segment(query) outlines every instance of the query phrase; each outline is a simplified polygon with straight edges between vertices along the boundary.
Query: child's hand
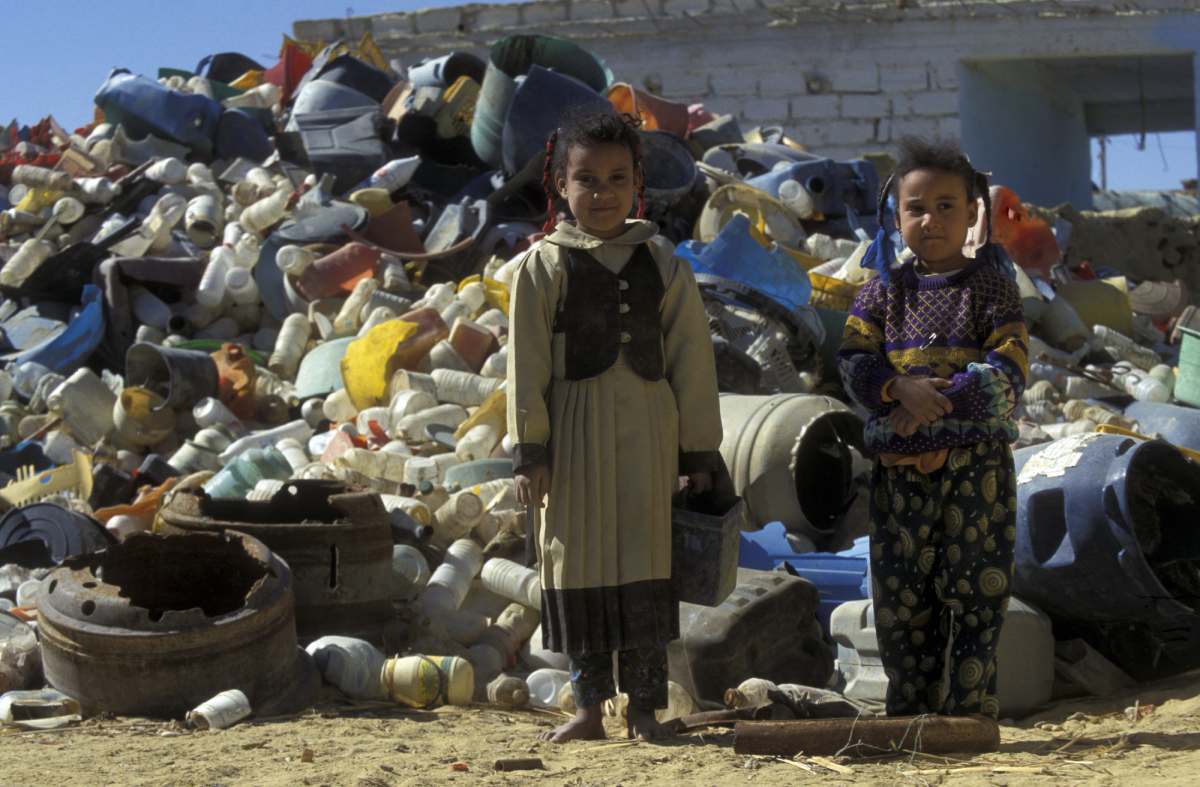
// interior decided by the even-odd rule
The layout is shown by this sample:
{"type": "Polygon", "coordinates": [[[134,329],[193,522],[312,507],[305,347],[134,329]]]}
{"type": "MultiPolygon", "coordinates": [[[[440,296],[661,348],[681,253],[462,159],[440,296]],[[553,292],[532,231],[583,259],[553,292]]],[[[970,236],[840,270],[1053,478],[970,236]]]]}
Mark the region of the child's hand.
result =
{"type": "Polygon", "coordinates": [[[543,499],[549,491],[550,483],[550,471],[548,465],[540,464],[529,468],[523,473],[514,475],[516,497],[519,504],[524,505],[531,505],[541,508],[543,499]]]}
{"type": "Polygon", "coordinates": [[[923,424],[932,424],[952,411],[952,404],[940,391],[953,385],[951,381],[940,378],[930,378],[899,376],[891,386],[890,395],[923,424]]]}
{"type": "Polygon", "coordinates": [[[914,434],[922,424],[920,420],[910,412],[903,406],[899,406],[893,410],[890,416],[891,426],[898,436],[906,438],[914,434]]]}

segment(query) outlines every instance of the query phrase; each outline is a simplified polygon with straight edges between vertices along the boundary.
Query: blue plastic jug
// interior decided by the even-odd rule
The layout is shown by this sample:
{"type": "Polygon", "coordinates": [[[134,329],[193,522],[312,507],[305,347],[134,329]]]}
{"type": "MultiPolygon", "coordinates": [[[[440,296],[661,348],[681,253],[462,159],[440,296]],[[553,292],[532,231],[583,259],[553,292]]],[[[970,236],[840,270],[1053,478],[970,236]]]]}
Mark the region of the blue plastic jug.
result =
{"type": "Polygon", "coordinates": [[[714,275],[744,283],[768,295],[789,309],[796,309],[807,304],[811,296],[812,286],[807,273],[792,257],[776,245],[769,249],[765,248],[750,235],[749,218],[744,214],[737,214],[726,223],[712,243],[704,244],[694,241],[686,241],[677,247],[676,254],[690,262],[695,272],[714,275]]]}
{"type": "Polygon", "coordinates": [[[841,162],[826,158],[822,158],[781,167],[748,179],[747,184],[778,197],[780,185],[787,180],[795,180],[805,187],[811,195],[816,209],[827,217],[845,217],[848,212],[859,216],[875,213],[879,186],[878,175],[873,164],[864,160],[841,162]]]}
{"type": "Polygon", "coordinates": [[[186,94],[168,89],[156,81],[119,68],[113,70],[94,96],[95,103],[104,111],[106,122],[122,125],[131,137],[143,137],[149,134],[173,140],[190,148],[197,154],[206,157],[211,155],[222,108],[220,104],[202,95],[186,94]]]}

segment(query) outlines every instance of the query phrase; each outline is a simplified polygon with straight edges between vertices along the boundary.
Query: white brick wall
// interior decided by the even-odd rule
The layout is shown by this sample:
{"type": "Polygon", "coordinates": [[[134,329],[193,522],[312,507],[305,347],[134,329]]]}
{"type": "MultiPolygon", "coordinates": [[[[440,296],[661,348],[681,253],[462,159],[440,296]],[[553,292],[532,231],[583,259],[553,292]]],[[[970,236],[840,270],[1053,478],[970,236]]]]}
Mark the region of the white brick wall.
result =
{"type": "Polygon", "coordinates": [[[664,97],[684,103],[702,102],[714,113],[735,115],[745,129],[758,125],[784,125],[790,135],[818,152],[845,157],[867,150],[887,149],[902,135],[951,136],[959,135],[959,67],[964,60],[1017,57],[1098,55],[1161,50],[1160,31],[1170,20],[1200,15],[1195,0],[1144,0],[1139,4],[1099,4],[1090,0],[928,0],[900,10],[894,0],[545,0],[507,5],[477,5],[359,18],[296,22],[297,37],[324,41],[357,36],[369,28],[386,56],[406,64],[461,48],[485,56],[492,43],[506,35],[542,33],[570,38],[606,61],[618,79],[641,89],[654,84],[664,97]]]}

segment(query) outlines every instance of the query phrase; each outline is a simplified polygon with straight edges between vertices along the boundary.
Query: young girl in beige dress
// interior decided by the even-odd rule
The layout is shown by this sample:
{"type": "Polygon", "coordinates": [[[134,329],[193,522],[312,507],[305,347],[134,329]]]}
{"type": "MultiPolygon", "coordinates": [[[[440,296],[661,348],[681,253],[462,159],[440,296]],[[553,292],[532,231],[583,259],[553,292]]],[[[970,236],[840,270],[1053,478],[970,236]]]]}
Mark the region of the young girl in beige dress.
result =
{"type": "Polygon", "coordinates": [[[615,694],[611,653],[618,653],[619,686],[630,696],[628,734],[650,740],[662,735],[653,710],[667,706],[667,643],[679,636],[679,610],[671,589],[671,499],[683,474],[695,492],[707,491],[724,468],[718,452],[721,430],[714,357],[703,304],[689,264],[673,256],[673,246],[650,221],[629,219],[636,198],[640,216],[643,184],[639,135],[631,122],[610,113],[574,119],[549,139],[544,183],[551,202],[546,238],[527,252],[514,277],[510,313],[507,422],[515,444],[514,469],[519,502],[539,506],[549,496],[536,538],[543,591],[543,646],[569,655],[577,716],[544,737],[554,741],[604,737],[601,704],[615,694]],[[562,199],[575,219],[552,224],[562,199]]]}

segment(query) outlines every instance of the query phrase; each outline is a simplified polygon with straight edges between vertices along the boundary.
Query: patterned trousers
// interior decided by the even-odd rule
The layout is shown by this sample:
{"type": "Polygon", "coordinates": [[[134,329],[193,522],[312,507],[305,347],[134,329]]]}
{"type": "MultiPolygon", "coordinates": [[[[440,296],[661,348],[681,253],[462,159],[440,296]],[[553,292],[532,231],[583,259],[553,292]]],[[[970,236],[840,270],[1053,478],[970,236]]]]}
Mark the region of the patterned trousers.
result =
{"type": "MultiPolygon", "coordinates": [[[[629,695],[631,707],[649,712],[668,705],[668,669],[666,648],[659,647],[624,650],[617,652],[620,685],[622,690],[629,695]]],[[[570,657],[570,678],[576,705],[581,708],[595,706],[616,695],[613,677],[612,654],[608,652],[590,652],[570,657]]]]}
{"type": "Polygon", "coordinates": [[[877,462],[873,475],[869,525],[874,613],[882,663],[888,676],[887,711],[890,716],[935,713],[958,715],[978,713],[996,717],[1000,708],[995,696],[996,648],[1010,593],[1016,527],[1016,481],[1011,450],[1006,443],[990,441],[951,450],[944,466],[927,476],[908,466],[884,467],[877,462]]]}

